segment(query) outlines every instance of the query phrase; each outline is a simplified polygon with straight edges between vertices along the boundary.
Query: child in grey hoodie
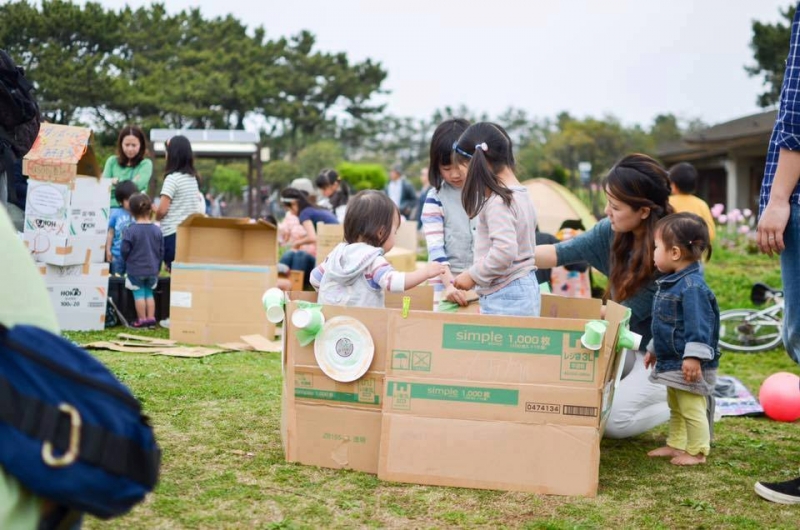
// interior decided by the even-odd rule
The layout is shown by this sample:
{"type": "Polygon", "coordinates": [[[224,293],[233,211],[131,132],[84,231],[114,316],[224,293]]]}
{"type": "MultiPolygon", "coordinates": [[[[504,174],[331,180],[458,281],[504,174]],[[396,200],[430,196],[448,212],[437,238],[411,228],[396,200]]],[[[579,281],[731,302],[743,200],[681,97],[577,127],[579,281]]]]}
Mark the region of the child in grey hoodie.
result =
{"type": "Polygon", "coordinates": [[[319,292],[318,303],[332,305],[371,307],[384,307],[384,291],[403,292],[444,273],[444,266],[436,262],[429,263],[413,272],[405,273],[396,271],[383,256],[394,246],[397,230],[401,221],[398,208],[386,194],[375,190],[365,190],[357,194],[349,201],[344,223],[344,242],[336,246],[324,261],[311,272],[310,284],[319,292]]]}

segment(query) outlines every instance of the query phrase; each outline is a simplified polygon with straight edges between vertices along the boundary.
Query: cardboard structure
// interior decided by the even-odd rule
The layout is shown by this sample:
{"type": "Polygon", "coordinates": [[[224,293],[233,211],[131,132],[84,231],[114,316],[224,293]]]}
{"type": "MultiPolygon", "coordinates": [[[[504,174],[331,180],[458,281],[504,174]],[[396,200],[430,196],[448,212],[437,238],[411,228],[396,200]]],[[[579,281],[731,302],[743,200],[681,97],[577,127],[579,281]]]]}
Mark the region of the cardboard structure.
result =
{"type": "Polygon", "coordinates": [[[111,180],[100,178],[100,170],[92,149],[93,136],[90,129],[44,123],[32,148],[23,161],[23,173],[29,176],[29,181],[25,217],[24,239],[35,260],[55,265],[78,265],[86,262],[101,263],[105,260],[105,247],[109,216],[111,180]]]}
{"type": "Polygon", "coordinates": [[[73,331],[104,330],[108,292],[109,265],[105,263],[86,263],[81,265],[62,266],[46,264],[40,264],[39,269],[44,278],[51,302],[61,329],[73,331]]]}
{"type": "Polygon", "coordinates": [[[93,138],[91,129],[43,123],[36,141],[23,160],[23,173],[29,176],[23,239],[42,274],[60,325],[63,330],[104,330],[109,276],[109,268],[105,262],[105,248],[109,217],[111,180],[100,178],[100,169],[92,148],[93,138]]]}
{"type": "MultiPolygon", "coordinates": [[[[314,343],[302,348],[290,321],[284,340],[284,390],[282,432],[287,460],[326,467],[354,469],[374,473],[386,480],[424,484],[521,491],[550,494],[595,496],[598,488],[599,445],[619,375],[618,332],[627,325],[628,310],[611,302],[606,309],[607,330],[599,351],[587,350],[579,342],[587,322],[600,316],[600,301],[543,296],[543,318],[530,318],[323,306],[326,319],[345,314],[366,325],[375,344],[375,354],[366,375],[353,383],[338,383],[325,376],[315,362],[314,343]]],[[[288,302],[287,317],[303,302],[288,302]]]]}
{"type": "MultiPolygon", "coordinates": [[[[416,221],[402,221],[396,236],[395,247],[384,255],[396,270],[406,272],[414,272],[416,265],[416,256],[417,242],[416,221]]],[[[335,246],[344,241],[344,232],[343,225],[323,224],[319,223],[317,227],[317,263],[322,263],[335,246]]]]}
{"type": "Polygon", "coordinates": [[[260,334],[270,339],[275,336],[275,326],[266,320],[261,299],[264,292],[277,284],[277,236],[275,226],[267,222],[232,218],[210,218],[195,213],[178,226],[175,262],[172,266],[170,302],[170,338],[184,343],[206,345],[239,341],[242,335],[260,334]]]}

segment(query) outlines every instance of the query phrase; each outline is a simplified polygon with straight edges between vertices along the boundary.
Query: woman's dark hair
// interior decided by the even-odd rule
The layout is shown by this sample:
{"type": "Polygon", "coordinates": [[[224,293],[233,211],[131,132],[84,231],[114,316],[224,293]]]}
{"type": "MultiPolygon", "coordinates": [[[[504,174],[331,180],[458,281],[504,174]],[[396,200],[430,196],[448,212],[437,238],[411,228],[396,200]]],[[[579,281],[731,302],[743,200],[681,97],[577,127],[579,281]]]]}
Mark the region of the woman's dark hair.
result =
{"type": "Polygon", "coordinates": [[[194,167],[194,160],[193,153],[190,141],[185,136],[177,135],[169,139],[166,144],[166,153],[167,157],[165,171],[165,176],[174,173],[183,173],[195,176],[199,180],[197,172],[194,167]]]}
{"type": "Polygon", "coordinates": [[[363,242],[375,247],[381,247],[390,236],[395,221],[400,222],[400,212],[396,205],[385,193],[375,190],[365,190],[358,193],[350,200],[344,222],[344,238],[347,243],[363,242]]]}
{"type": "Polygon", "coordinates": [[[653,260],[655,227],[659,220],[673,211],[668,202],[671,190],[667,171],[651,157],[643,154],[631,154],[623,158],[614,165],[603,180],[602,185],[607,195],[629,206],[635,211],[649,207],[649,215],[641,221],[645,228],[640,235],[630,232],[616,232],[613,239],[608,294],[612,292],[614,301],[623,301],[631,297],[643,286],[652,280],[656,270],[653,260]]]}
{"type": "Polygon", "coordinates": [[[148,195],[141,193],[134,193],[129,200],[129,206],[131,215],[135,218],[149,217],[152,212],[152,202],[148,195]]]}
{"type": "Polygon", "coordinates": [[[118,136],[117,143],[117,160],[120,166],[124,167],[128,166],[133,167],[138,166],[144,158],[146,153],[146,141],[144,133],[139,127],[129,125],[122,128],[118,136]],[[124,153],[122,146],[123,140],[128,136],[134,136],[139,140],[140,144],[139,150],[135,156],[129,159],[124,153]]]}
{"type": "Polygon", "coordinates": [[[350,197],[350,191],[347,183],[341,180],[338,173],[333,169],[323,169],[316,178],[315,183],[318,189],[325,189],[339,182],[338,190],[332,194],[329,199],[331,207],[334,211],[339,207],[347,204],[350,197]]]}
{"type": "Polygon", "coordinates": [[[131,180],[127,180],[121,182],[116,185],[114,192],[114,196],[118,204],[122,206],[123,202],[130,199],[132,195],[138,193],[138,189],[135,183],[131,180]]]}
{"type": "Polygon", "coordinates": [[[453,145],[470,125],[469,120],[458,118],[451,118],[440,123],[436,128],[431,139],[429,157],[429,167],[428,174],[430,184],[438,191],[440,190],[443,182],[443,178],[440,171],[440,166],[448,166],[452,164],[453,145]]]}
{"type": "Polygon", "coordinates": [[[658,221],[655,228],[657,234],[667,248],[675,246],[679,247],[685,255],[691,256],[693,261],[700,261],[705,253],[706,260],[710,260],[712,253],[712,247],[707,224],[702,218],[695,214],[687,212],[668,215],[658,221]]]}
{"type": "Polygon", "coordinates": [[[281,203],[288,204],[296,201],[298,205],[298,214],[307,208],[312,207],[307,193],[295,188],[286,188],[281,191],[281,203]]]}
{"type": "Polygon", "coordinates": [[[498,180],[497,174],[507,167],[513,170],[515,165],[511,139],[502,127],[496,124],[488,122],[482,122],[469,126],[453,147],[454,163],[469,163],[465,183],[462,193],[462,203],[467,214],[471,218],[477,216],[487,199],[486,189],[500,196],[508,207],[511,203],[513,193],[498,180]]]}

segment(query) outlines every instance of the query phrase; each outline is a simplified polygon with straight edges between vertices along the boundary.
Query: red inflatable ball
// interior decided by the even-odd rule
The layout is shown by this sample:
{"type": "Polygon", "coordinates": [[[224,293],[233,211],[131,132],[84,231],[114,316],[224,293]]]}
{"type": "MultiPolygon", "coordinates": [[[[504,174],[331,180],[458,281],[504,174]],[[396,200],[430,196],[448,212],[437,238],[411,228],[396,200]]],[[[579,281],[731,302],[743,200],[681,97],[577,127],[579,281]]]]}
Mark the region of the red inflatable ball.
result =
{"type": "Polygon", "coordinates": [[[785,372],[779,372],[768,377],[762,384],[759,393],[759,400],[767,416],[776,421],[793,422],[800,419],[800,376],[785,372]]]}

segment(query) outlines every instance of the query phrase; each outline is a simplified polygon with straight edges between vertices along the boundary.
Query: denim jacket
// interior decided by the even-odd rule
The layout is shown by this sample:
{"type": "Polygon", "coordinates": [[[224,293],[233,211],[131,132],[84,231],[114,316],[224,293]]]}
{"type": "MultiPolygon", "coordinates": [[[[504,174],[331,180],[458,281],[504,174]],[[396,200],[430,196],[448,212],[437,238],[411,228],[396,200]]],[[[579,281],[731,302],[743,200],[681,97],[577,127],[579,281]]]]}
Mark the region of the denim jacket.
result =
{"type": "Polygon", "coordinates": [[[700,359],[704,370],[718,368],[720,353],[718,348],[720,321],[720,315],[716,298],[705,282],[699,263],[695,262],[681,271],[656,279],[657,289],[653,304],[652,332],[654,337],[647,346],[647,351],[655,353],[657,359],[656,372],[680,371],[684,357],[700,359]]]}

